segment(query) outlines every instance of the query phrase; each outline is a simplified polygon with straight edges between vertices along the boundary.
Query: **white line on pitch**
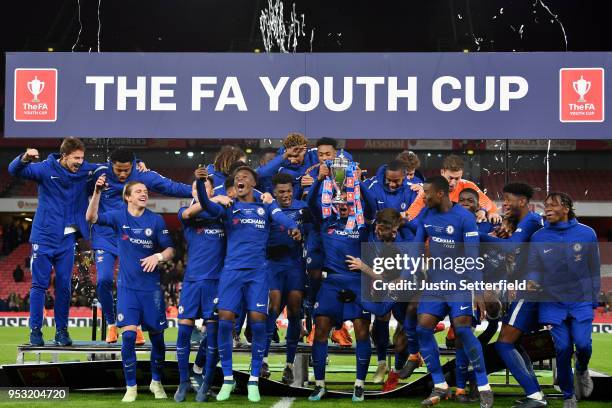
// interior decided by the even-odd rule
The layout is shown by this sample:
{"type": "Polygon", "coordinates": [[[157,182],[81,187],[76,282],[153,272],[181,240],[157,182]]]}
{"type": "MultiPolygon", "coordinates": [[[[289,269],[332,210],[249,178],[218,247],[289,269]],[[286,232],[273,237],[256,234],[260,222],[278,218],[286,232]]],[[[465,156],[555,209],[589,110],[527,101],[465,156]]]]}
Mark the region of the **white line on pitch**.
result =
{"type": "Polygon", "coordinates": [[[288,408],[292,405],[296,398],[292,397],[283,397],[270,408],[288,408]]]}

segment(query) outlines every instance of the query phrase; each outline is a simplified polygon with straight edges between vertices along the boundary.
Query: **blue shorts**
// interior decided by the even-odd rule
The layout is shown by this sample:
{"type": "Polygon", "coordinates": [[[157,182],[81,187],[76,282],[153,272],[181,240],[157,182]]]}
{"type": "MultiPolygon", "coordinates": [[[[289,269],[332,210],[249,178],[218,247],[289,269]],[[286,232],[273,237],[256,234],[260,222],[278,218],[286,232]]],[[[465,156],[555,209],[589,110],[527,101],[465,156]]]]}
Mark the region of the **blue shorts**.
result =
{"type": "Polygon", "coordinates": [[[334,274],[322,280],[321,288],[318,293],[316,303],[314,304],[313,317],[322,316],[330,317],[336,326],[340,327],[344,321],[360,318],[370,320],[371,316],[369,312],[365,310],[360,302],[360,286],[361,280],[359,276],[357,279],[348,279],[334,274]],[[354,291],[357,297],[354,302],[344,303],[338,300],[338,293],[343,289],[354,291]]]}
{"type": "Polygon", "coordinates": [[[520,330],[524,333],[532,332],[538,330],[539,326],[538,321],[538,306],[541,304],[534,302],[528,302],[523,299],[520,299],[512,302],[509,309],[502,318],[502,323],[506,324],[520,330]]]}
{"type": "Polygon", "coordinates": [[[264,264],[260,269],[247,269],[243,270],[223,269],[220,277],[218,291],[218,309],[231,311],[238,316],[244,304],[246,307],[247,311],[267,314],[268,310],[269,294],[268,274],[266,270],[268,264],[264,264]]]}
{"type": "Polygon", "coordinates": [[[118,289],[117,308],[117,327],[122,327],[132,325],[141,325],[144,331],[160,332],[168,327],[165,310],[165,304],[161,290],[147,291],[143,291],[126,288],[120,286],[118,289]]]}
{"type": "Polygon", "coordinates": [[[284,295],[292,291],[305,291],[306,277],[304,265],[302,262],[292,264],[275,262],[268,260],[268,278],[270,290],[280,290],[284,295]]]}
{"type": "Polygon", "coordinates": [[[219,281],[215,279],[204,279],[197,281],[184,281],[181,289],[179,301],[178,314],[178,319],[197,319],[201,318],[209,320],[217,317],[218,287],[219,281]]]}
{"type": "Polygon", "coordinates": [[[465,292],[451,294],[436,292],[426,292],[421,294],[417,308],[417,314],[429,314],[437,317],[441,319],[448,315],[451,320],[457,317],[466,316],[470,316],[474,319],[477,319],[477,309],[470,292],[465,292]]]}
{"type": "Polygon", "coordinates": [[[594,319],[593,304],[592,302],[541,302],[539,305],[539,322],[543,324],[550,324],[559,325],[568,318],[572,318],[579,322],[586,321],[594,319]]]}

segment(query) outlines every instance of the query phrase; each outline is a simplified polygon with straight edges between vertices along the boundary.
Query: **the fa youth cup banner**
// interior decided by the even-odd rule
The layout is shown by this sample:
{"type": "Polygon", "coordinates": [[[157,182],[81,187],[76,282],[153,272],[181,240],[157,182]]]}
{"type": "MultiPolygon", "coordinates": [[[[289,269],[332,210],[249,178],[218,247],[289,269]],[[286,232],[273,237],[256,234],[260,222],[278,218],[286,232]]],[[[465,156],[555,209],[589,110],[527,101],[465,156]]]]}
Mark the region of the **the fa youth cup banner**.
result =
{"type": "Polygon", "coordinates": [[[494,53],[308,54],[112,53],[6,53],[5,136],[10,137],[63,137],[68,135],[81,137],[204,138],[281,138],[291,131],[301,131],[313,139],[325,136],[356,139],[425,138],[455,139],[591,139],[612,137],[609,110],[604,97],[611,94],[605,71],[612,66],[611,53],[584,52],[580,53],[494,53]]]}

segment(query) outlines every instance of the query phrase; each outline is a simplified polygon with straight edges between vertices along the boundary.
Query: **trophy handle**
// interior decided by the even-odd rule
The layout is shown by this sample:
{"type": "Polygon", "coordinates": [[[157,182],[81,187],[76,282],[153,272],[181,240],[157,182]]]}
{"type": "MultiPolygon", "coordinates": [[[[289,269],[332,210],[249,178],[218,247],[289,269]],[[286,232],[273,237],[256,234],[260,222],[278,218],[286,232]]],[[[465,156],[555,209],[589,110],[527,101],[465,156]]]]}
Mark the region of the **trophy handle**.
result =
{"type": "MultiPolygon", "coordinates": [[[[38,94],[41,94],[43,91],[45,87],[45,83],[44,81],[40,81],[40,89],[38,94]]],[[[589,84],[590,86],[590,83],[589,84]]]]}
{"type": "Polygon", "coordinates": [[[573,81],[572,84],[572,86],[575,92],[579,94],[580,94],[578,90],[577,81],[573,81]]]}
{"type": "Polygon", "coordinates": [[[591,81],[587,81],[586,84],[586,89],[584,93],[586,95],[589,91],[591,87],[591,81]]]}
{"type": "Polygon", "coordinates": [[[32,89],[32,81],[28,81],[27,84],[27,88],[30,92],[30,93],[34,94],[33,90],[32,89]]]}

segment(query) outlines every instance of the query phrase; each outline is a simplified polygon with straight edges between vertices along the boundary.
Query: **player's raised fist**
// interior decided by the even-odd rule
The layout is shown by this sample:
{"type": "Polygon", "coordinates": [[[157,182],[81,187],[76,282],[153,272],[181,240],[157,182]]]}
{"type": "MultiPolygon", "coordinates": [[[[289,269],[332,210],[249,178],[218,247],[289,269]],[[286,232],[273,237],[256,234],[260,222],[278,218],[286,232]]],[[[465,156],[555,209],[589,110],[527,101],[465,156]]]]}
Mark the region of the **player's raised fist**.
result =
{"type": "Polygon", "coordinates": [[[274,200],[273,196],[270,193],[266,192],[261,195],[261,201],[265,204],[271,204],[274,200]]]}
{"type": "Polygon", "coordinates": [[[208,172],[206,168],[204,167],[198,167],[194,172],[196,179],[201,180],[203,181],[207,179],[208,175],[208,172]]]}
{"type": "Polygon", "coordinates": [[[34,160],[38,160],[40,158],[39,153],[37,149],[34,149],[28,148],[24,154],[22,158],[23,163],[24,162],[30,162],[34,160]]]}
{"type": "Polygon", "coordinates": [[[106,183],[106,175],[104,174],[97,179],[95,186],[96,192],[99,192],[105,188],[107,184],[106,183]]]}

